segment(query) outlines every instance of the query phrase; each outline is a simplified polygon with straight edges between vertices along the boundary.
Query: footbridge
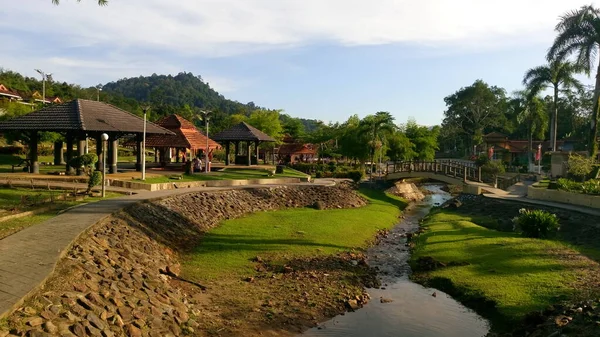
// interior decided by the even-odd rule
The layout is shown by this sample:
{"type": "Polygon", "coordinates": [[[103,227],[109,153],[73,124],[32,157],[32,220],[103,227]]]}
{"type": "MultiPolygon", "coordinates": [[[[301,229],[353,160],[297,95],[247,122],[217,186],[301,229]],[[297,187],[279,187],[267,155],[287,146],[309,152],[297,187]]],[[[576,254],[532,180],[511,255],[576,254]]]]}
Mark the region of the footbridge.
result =
{"type": "Polygon", "coordinates": [[[476,166],[474,162],[466,161],[442,160],[437,160],[433,161],[405,161],[392,163],[388,163],[386,169],[386,173],[385,180],[395,180],[407,178],[424,178],[431,179],[455,185],[460,185],[471,182],[481,183],[481,168],[476,166]]]}

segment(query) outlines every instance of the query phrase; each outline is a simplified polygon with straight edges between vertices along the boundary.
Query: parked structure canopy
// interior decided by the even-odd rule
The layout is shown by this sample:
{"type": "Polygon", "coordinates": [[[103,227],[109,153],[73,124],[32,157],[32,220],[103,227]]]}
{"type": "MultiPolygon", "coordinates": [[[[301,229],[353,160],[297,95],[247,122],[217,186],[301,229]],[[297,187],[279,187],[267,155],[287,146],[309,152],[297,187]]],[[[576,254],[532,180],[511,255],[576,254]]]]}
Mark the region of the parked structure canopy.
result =
{"type": "Polygon", "coordinates": [[[237,164],[241,164],[252,165],[252,157],[250,149],[253,143],[255,146],[255,151],[256,159],[258,162],[259,153],[258,148],[261,142],[275,142],[276,140],[263,132],[245,122],[242,122],[229,129],[223,131],[213,136],[213,139],[218,142],[225,144],[226,154],[226,165],[230,164],[229,160],[230,144],[234,142],[235,148],[235,153],[236,157],[235,162],[237,164]],[[246,156],[241,156],[240,151],[240,142],[246,142],[247,151],[246,156]]]}

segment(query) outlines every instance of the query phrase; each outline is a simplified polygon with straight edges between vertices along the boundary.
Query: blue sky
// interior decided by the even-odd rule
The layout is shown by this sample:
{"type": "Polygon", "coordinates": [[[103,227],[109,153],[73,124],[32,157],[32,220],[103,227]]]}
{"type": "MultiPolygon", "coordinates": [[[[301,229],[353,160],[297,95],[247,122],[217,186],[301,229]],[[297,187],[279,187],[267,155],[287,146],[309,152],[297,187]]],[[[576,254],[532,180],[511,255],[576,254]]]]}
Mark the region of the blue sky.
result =
{"type": "Polygon", "coordinates": [[[51,0],[25,0],[31,6],[23,6],[23,2],[3,0],[0,13],[1,67],[17,71],[29,76],[37,76],[33,69],[38,68],[54,74],[54,79],[89,86],[138,75],[171,74],[186,71],[200,75],[225,97],[246,103],[252,101],[261,106],[280,109],[293,116],[330,121],[343,121],[353,114],[365,115],[379,111],[390,111],[400,124],[412,116],[421,124],[432,125],[441,123],[445,106],[443,98],[479,79],[506,89],[509,93],[520,88],[524,70],[545,63],[544,55],[554,37],[553,29],[561,13],[591,2],[575,0],[516,0],[494,1],[472,0],[160,0],[110,0],[108,7],[98,7],[93,0],[61,0],[61,6],[51,6],[51,0]]]}

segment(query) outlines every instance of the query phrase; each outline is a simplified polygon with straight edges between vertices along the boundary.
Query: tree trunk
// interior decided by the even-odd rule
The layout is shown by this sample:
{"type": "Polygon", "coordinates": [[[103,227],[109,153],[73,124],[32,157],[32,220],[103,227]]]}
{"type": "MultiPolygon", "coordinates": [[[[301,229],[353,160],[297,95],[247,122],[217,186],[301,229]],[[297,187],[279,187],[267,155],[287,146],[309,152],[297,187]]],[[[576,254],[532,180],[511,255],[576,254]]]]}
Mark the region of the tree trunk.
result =
{"type": "Polygon", "coordinates": [[[552,151],[556,151],[557,150],[556,146],[557,136],[557,127],[558,105],[558,85],[554,85],[554,106],[551,123],[551,135],[550,139],[551,143],[551,147],[552,151]]]}
{"type": "Polygon", "coordinates": [[[529,126],[529,131],[528,148],[528,152],[527,150],[528,156],[528,171],[531,167],[532,155],[533,154],[532,149],[532,129],[533,125],[531,123],[529,126]]]}
{"type": "Polygon", "coordinates": [[[595,159],[597,155],[598,151],[598,145],[597,141],[598,131],[598,123],[600,115],[600,101],[599,103],[600,95],[600,63],[599,63],[597,72],[596,76],[596,80],[594,92],[594,107],[591,116],[591,126],[589,150],[590,157],[595,159]]]}

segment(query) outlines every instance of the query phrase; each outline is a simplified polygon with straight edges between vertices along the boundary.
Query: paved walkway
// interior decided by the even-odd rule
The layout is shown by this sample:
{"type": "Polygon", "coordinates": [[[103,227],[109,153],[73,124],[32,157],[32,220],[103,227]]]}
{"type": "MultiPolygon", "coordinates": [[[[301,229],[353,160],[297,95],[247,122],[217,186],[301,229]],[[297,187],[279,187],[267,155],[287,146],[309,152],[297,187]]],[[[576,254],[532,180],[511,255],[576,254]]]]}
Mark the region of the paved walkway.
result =
{"type": "MultiPolygon", "coordinates": [[[[12,180],[10,183],[14,186],[27,187],[31,187],[32,185],[37,188],[46,188],[48,187],[56,189],[62,189],[67,191],[75,189],[83,190],[87,189],[87,183],[79,183],[63,181],[51,180],[12,180]]],[[[132,190],[132,189],[114,186],[106,186],[106,191],[127,194],[137,193],[145,190],[132,190]]],[[[100,191],[101,186],[98,186],[93,189],[93,191],[100,191]]]]}
{"type": "MultiPolygon", "coordinates": [[[[42,284],[53,271],[57,262],[66,252],[71,243],[85,230],[102,219],[128,206],[141,201],[200,191],[210,191],[274,186],[272,185],[249,185],[235,187],[221,188],[201,187],[185,189],[166,190],[153,192],[144,192],[120,198],[109,199],[83,205],[72,209],[40,224],[29,227],[19,232],[0,240],[0,317],[7,314],[19,305],[24,297],[42,284]]],[[[333,180],[320,179],[312,183],[299,183],[286,185],[333,185],[333,180]]]]}

